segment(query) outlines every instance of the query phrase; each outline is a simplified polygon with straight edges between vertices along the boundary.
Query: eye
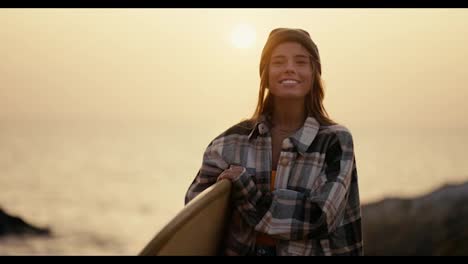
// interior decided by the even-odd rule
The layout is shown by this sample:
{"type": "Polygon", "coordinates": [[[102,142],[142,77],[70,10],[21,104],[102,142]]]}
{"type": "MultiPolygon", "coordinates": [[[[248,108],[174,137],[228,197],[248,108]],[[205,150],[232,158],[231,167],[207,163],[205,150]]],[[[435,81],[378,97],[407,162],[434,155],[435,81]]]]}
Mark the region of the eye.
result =
{"type": "Polygon", "coordinates": [[[270,63],[273,65],[282,65],[284,62],[281,60],[274,60],[270,63]]]}

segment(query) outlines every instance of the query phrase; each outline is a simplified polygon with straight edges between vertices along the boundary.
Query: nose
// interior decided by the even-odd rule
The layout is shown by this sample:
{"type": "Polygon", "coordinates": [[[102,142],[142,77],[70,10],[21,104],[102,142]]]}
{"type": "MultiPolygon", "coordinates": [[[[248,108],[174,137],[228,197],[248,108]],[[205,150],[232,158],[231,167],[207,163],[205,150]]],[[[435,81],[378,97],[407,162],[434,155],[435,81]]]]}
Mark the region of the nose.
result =
{"type": "Polygon", "coordinates": [[[289,73],[293,73],[297,70],[295,70],[295,66],[293,61],[288,61],[285,66],[285,72],[289,73]]]}

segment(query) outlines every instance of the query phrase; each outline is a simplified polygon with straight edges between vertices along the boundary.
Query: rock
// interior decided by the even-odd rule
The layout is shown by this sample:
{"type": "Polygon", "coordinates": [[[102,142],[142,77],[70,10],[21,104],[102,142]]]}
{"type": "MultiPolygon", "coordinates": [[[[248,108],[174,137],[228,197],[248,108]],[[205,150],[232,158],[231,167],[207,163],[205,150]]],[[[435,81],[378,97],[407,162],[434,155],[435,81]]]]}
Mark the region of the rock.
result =
{"type": "Polygon", "coordinates": [[[0,208],[0,236],[13,235],[50,235],[50,228],[42,228],[34,226],[26,222],[19,217],[9,215],[5,211],[0,208]]]}
{"type": "Polygon", "coordinates": [[[426,195],[412,199],[388,198],[379,202],[363,205],[362,210],[363,234],[365,255],[377,255],[381,256],[396,255],[468,255],[468,182],[460,185],[447,185],[426,195]]]}

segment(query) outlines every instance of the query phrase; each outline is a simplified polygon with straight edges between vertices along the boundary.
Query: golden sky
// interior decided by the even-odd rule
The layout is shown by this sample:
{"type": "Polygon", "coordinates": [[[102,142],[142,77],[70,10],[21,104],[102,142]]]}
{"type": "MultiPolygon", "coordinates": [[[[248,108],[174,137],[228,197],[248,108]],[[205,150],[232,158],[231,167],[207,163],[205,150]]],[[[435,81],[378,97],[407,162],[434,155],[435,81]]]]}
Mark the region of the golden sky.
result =
{"type": "Polygon", "coordinates": [[[336,121],[357,126],[403,127],[408,126],[437,128],[448,127],[468,127],[468,86],[468,9],[0,9],[0,119],[165,119],[201,121],[220,120],[224,126],[250,116],[254,111],[259,85],[258,67],[261,50],[271,29],[278,27],[299,27],[307,30],[319,47],[326,90],[325,107],[336,121]],[[233,43],[232,34],[240,24],[250,30],[250,46],[239,48],[233,43]]]}

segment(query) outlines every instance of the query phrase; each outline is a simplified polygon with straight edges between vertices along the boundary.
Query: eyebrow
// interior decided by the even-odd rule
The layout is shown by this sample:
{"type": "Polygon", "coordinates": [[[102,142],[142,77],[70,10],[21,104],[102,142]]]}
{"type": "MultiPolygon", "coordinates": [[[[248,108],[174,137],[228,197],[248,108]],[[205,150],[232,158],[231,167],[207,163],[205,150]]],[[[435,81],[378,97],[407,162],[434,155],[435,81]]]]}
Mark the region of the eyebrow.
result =
{"type": "MultiPolygon", "coordinates": [[[[310,56],[302,55],[294,55],[294,58],[307,58],[310,56]]],[[[287,57],[283,55],[275,55],[277,56],[273,56],[272,59],[281,58],[281,59],[287,57]]]]}

